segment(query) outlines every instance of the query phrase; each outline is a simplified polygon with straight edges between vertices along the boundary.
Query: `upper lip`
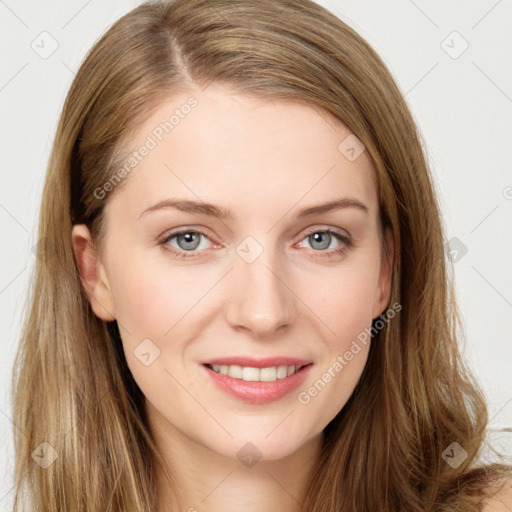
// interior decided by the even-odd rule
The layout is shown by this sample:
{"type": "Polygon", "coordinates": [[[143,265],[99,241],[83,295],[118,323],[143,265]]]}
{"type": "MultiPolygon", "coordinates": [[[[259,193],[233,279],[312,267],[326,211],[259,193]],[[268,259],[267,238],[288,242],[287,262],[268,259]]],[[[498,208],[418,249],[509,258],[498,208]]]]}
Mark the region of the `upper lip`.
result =
{"type": "Polygon", "coordinates": [[[296,358],[283,356],[260,358],[256,358],[245,356],[235,356],[231,357],[227,357],[211,359],[202,362],[203,365],[236,365],[245,367],[262,368],[268,367],[291,366],[301,367],[312,363],[312,361],[296,358]]]}

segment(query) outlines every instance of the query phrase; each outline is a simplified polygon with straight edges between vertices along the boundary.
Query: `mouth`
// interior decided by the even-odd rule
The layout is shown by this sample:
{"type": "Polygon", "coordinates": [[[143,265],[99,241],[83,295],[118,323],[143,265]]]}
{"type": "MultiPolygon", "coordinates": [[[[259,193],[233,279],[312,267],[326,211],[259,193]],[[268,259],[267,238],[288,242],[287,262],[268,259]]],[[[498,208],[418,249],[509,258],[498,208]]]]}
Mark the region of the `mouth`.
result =
{"type": "Polygon", "coordinates": [[[225,365],[206,363],[202,364],[206,377],[220,390],[232,398],[248,404],[265,404],[277,401],[288,395],[304,383],[315,363],[309,362],[305,364],[255,367],[257,366],[225,365]]]}
{"type": "Polygon", "coordinates": [[[301,371],[305,368],[310,366],[314,363],[308,363],[300,365],[285,365],[262,367],[256,367],[236,365],[204,364],[204,366],[218,374],[227,376],[231,378],[248,382],[272,382],[289,377],[301,371]]]}

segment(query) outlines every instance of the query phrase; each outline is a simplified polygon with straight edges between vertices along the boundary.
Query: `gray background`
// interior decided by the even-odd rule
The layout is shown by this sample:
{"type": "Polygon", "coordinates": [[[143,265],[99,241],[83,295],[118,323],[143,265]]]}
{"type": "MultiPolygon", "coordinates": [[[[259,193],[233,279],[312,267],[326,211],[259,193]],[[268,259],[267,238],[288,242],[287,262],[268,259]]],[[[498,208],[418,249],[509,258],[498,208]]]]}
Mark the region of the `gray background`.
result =
{"type": "MultiPolygon", "coordinates": [[[[510,457],[512,453],[512,336],[510,332],[512,313],[512,232],[512,176],[511,165],[512,75],[510,62],[512,3],[506,0],[479,1],[340,0],[317,2],[333,11],[369,41],[386,62],[403,92],[423,135],[439,193],[454,263],[457,291],[468,341],[462,349],[486,391],[490,409],[490,439],[510,457]]],[[[13,455],[10,393],[10,376],[30,270],[34,263],[33,248],[36,242],[37,217],[44,174],[59,114],[67,91],[83,57],[94,42],[113,22],[141,2],[114,0],[28,1],[0,0],[0,29],[1,39],[0,94],[1,122],[0,225],[2,232],[0,255],[0,318],[2,329],[0,368],[0,457],[5,463],[0,463],[0,510],[8,510],[11,502],[13,455]]]]}

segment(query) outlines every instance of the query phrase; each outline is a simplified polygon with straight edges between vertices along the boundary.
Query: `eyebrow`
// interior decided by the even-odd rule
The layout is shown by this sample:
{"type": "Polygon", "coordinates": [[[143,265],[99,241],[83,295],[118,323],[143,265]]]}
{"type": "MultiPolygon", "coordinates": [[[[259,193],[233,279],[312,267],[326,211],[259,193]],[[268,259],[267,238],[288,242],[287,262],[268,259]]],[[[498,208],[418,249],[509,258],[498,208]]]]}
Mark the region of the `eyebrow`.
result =
{"type": "MultiPolygon", "coordinates": [[[[161,201],[146,209],[141,213],[140,217],[150,212],[161,209],[168,209],[173,208],[184,212],[209,216],[221,219],[227,219],[232,217],[231,209],[227,209],[208,203],[189,200],[169,198],[161,201]]],[[[297,218],[303,218],[318,214],[324,213],[334,210],[348,208],[356,208],[369,215],[369,209],[365,204],[354,198],[341,198],[304,208],[297,212],[297,218]]]]}

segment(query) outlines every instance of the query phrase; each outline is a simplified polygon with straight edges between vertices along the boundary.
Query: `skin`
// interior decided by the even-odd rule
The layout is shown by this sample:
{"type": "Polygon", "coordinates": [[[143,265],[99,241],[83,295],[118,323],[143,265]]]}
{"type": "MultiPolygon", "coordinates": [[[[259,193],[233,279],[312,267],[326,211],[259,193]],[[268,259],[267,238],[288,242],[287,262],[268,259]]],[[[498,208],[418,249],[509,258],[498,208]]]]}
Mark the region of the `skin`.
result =
{"type": "MultiPolygon", "coordinates": [[[[385,233],[391,260],[384,259],[381,246],[378,201],[371,163],[366,151],[352,162],[337,148],[351,131],[338,120],[305,104],[289,100],[267,101],[240,94],[215,84],[202,91],[198,89],[170,97],[156,109],[134,137],[133,148],[138,148],[154,128],[193,94],[199,104],[131,172],[120,187],[110,193],[105,207],[106,235],[101,247],[93,246],[87,226],[75,225],[72,236],[83,283],[96,315],[104,320],[117,319],[129,368],[145,396],[150,425],[162,453],[177,481],[179,510],[239,511],[298,510],[297,500],[322,444],[322,431],[347,402],[361,375],[368,356],[369,343],[306,405],[297,400],[298,392],[306,390],[347,350],[360,333],[387,309],[390,295],[392,246],[390,232],[385,233]],[[199,363],[205,359],[232,355],[294,356],[315,362],[305,385],[278,400],[267,404],[245,404],[214,386],[199,363]],[[223,220],[173,209],[160,209],[140,216],[144,210],[169,197],[199,200],[230,209],[234,218],[223,220]],[[191,258],[180,259],[163,249],[157,239],[180,227],[207,231],[191,258]],[[342,197],[353,197],[368,206],[368,214],[355,208],[343,208],[297,220],[297,210],[342,197]],[[314,228],[311,234],[330,228],[352,238],[356,245],[340,255],[334,252],[345,245],[333,236],[326,250],[305,230],[314,228]],[[263,253],[250,264],[236,252],[237,246],[250,235],[263,247],[263,253]],[[133,353],[146,338],[160,349],[160,355],[147,367],[133,353]],[[250,441],[263,456],[254,466],[246,467],[236,455],[250,441]]],[[[159,476],[160,505],[163,511],[173,510],[171,489],[159,476]]],[[[166,244],[185,253],[188,243],[175,237],[166,244]]]]}

